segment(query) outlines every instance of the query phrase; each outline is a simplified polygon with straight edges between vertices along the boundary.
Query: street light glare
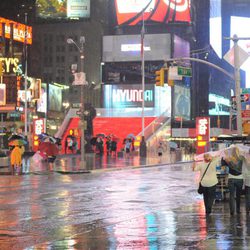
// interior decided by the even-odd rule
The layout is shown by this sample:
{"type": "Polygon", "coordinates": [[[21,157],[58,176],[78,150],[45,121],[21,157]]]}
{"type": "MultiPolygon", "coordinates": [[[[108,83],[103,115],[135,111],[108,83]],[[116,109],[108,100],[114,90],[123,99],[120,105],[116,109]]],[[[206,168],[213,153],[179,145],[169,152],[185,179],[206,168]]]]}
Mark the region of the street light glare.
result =
{"type": "Polygon", "coordinates": [[[69,38],[67,40],[68,45],[69,44],[74,44],[74,43],[73,39],[69,38]]]}

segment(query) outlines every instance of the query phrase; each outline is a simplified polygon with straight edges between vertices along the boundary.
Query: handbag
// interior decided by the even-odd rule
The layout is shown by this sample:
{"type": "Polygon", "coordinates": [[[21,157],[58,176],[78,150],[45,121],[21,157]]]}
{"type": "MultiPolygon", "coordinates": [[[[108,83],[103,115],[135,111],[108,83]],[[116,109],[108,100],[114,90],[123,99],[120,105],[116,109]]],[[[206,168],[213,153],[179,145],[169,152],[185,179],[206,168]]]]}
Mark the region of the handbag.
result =
{"type": "Polygon", "coordinates": [[[197,191],[199,194],[203,194],[204,192],[204,188],[201,184],[201,182],[204,177],[211,162],[210,161],[206,168],[205,172],[204,172],[202,177],[199,183],[199,186],[197,191]]]}

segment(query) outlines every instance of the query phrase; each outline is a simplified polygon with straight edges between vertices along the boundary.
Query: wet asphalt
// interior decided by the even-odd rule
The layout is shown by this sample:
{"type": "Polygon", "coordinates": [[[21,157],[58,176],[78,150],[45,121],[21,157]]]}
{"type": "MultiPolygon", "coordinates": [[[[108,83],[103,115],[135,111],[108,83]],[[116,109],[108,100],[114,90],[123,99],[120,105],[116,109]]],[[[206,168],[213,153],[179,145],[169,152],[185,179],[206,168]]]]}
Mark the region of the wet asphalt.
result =
{"type": "Polygon", "coordinates": [[[160,162],[158,158],[150,158],[141,160],[137,157],[117,159],[92,157],[98,163],[90,165],[83,171],[79,167],[79,157],[69,156],[58,158],[51,172],[46,163],[31,166],[25,165],[23,175],[0,175],[0,249],[96,249],[195,249],[249,249],[250,237],[250,216],[246,215],[244,207],[244,197],[242,197],[241,215],[230,216],[228,199],[215,202],[212,214],[206,218],[202,198],[196,191],[198,179],[198,174],[191,171],[191,163],[187,161],[177,162],[169,157],[160,162]]]}

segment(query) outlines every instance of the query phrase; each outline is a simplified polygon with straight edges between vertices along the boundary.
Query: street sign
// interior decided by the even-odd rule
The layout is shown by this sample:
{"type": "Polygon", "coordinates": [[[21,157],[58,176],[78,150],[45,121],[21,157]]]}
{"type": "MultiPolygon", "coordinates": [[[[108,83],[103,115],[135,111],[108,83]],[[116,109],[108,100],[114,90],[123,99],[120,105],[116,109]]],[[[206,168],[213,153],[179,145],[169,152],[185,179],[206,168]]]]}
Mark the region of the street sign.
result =
{"type": "Polygon", "coordinates": [[[72,85],[85,85],[86,83],[86,76],[84,72],[77,72],[79,73],[74,73],[74,81],[73,81],[72,85]]]}
{"type": "Polygon", "coordinates": [[[192,69],[191,68],[183,67],[178,66],[178,75],[184,76],[187,77],[192,77],[192,69]]]}
{"type": "Polygon", "coordinates": [[[234,67],[234,46],[238,46],[236,48],[238,51],[239,57],[239,61],[238,63],[239,67],[247,60],[249,56],[248,53],[239,46],[238,45],[234,45],[224,56],[223,58],[232,66],[234,67]]]}
{"type": "Polygon", "coordinates": [[[170,66],[168,70],[168,78],[166,79],[171,80],[182,80],[182,76],[178,74],[178,67],[176,66],[170,66]]]}

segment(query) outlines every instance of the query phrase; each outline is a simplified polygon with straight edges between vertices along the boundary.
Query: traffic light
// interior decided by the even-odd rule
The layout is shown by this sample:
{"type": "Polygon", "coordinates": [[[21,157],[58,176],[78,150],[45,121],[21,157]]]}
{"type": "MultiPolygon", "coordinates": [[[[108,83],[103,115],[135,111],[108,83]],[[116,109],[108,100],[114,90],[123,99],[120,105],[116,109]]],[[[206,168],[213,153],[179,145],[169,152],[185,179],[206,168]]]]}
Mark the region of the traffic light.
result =
{"type": "Polygon", "coordinates": [[[164,86],[164,68],[161,68],[161,69],[155,72],[156,77],[155,78],[155,82],[156,86],[164,86]]]}

